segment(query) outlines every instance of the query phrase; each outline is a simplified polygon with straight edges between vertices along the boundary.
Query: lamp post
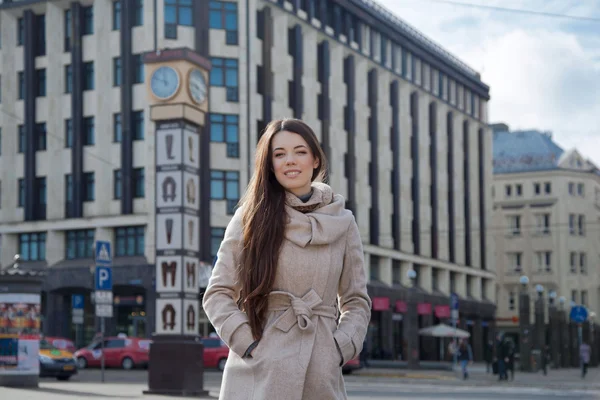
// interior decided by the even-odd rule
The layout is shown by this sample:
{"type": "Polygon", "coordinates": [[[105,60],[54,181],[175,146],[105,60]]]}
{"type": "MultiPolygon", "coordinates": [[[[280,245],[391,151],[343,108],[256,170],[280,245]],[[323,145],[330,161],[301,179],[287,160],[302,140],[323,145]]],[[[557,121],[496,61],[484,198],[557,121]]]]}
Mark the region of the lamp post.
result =
{"type": "Polygon", "coordinates": [[[596,312],[592,311],[589,313],[588,320],[589,318],[590,336],[591,358],[590,362],[592,366],[596,366],[597,362],[597,354],[598,354],[595,347],[595,326],[596,312]]]}
{"type": "Polygon", "coordinates": [[[557,293],[553,289],[549,294],[549,305],[548,309],[549,317],[550,347],[552,363],[554,368],[559,368],[560,366],[559,356],[560,352],[560,332],[558,314],[556,303],[557,293]]]}
{"type": "Polygon", "coordinates": [[[540,284],[535,285],[535,290],[538,296],[535,303],[535,349],[540,353],[538,353],[540,357],[539,362],[539,367],[544,366],[546,341],[545,330],[544,296],[543,296],[545,288],[540,284]]]}
{"type": "Polygon", "coordinates": [[[411,269],[407,273],[411,286],[408,292],[407,311],[407,319],[405,327],[407,334],[407,360],[409,368],[419,368],[419,341],[418,322],[416,284],[417,274],[415,270],[411,269]]]}
{"type": "Polygon", "coordinates": [[[519,281],[521,285],[521,290],[519,296],[519,320],[520,342],[520,363],[522,371],[531,371],[531,353],[530,330],[530,298],[528,290],[529,280],[527,276],[524,275],[520,277],[519,281]]]}
{"type": "Polygon", "coordinates": [[[566,316],[566,299],[564,296],[560,296],[558,300],[559,300],[560,334],[560,341],[561,345],[560,356],[560,365],[564,368],[568,368],[570,364],[570,354],[569,331],[569,327],[568,322],[566,316]]]}

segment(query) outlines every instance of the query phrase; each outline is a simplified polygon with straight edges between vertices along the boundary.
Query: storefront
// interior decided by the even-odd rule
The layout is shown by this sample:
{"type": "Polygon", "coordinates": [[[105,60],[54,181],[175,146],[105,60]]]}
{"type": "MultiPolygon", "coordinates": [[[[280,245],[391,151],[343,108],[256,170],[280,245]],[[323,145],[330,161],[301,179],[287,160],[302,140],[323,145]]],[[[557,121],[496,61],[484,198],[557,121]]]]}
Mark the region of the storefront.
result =
{"type": "MultiPolygon", "coordinates": [[[[443,323],[451,325],[450,298],[439,294],[430,294],[418,289],[415,291],[418,320],[418,327],[408,329],[404,325],[405,316],[408,310],[408,288],[398,285],[391,287],[381,284],[368,284],[368,290],[372,300],[372,314],[367,336],[366,346],[371,359],[397,360],[406,360],[407,332],[418,334],[419,329],[443,323]]],[[[485,301],[477,301],[470,299],[459,299],[459,318],[457,327],[471,333],[470,343],[473,349],[475,360],[480,362],[483,358],[485,341],[493,338],[494,332],[495,304],[485,301]]],[[[421,336],[419,343],[419,355],[421,360],[435,361],[450,360],[447,351],[448,340],[430,337],[421,336]]]]}

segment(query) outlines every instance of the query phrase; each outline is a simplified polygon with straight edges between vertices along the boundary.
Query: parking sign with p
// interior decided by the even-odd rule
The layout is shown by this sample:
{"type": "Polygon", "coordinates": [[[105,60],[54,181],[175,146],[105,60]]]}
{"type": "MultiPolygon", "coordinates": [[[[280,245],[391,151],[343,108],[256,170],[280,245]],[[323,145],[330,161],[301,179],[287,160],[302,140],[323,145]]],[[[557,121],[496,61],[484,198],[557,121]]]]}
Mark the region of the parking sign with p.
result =
{"type": "Polygon", "coordinates": [[[96,277],[95,281],[96,283],[96,291],[112,291],[112,271],[110,267],[100,266],[96,266],[96,277]]]}

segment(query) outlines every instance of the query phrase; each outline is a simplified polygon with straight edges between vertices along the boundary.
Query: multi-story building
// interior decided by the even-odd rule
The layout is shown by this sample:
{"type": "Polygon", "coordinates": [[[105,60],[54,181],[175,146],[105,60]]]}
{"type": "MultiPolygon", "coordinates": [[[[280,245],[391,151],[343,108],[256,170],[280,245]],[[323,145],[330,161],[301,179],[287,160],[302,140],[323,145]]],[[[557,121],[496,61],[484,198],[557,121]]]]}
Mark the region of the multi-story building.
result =
{"type": "MultiPolygon", "coordinates": [[[[487,126],[488,88],[477,73],[372,0],[219,1],[198,0],[5,1],[0,7],[2,99],[0,122],[2,130],[0,232],[2,236],[2,265],[9,265],[15,253],[21,254],[21,268],[44,266],[48,273],[42,296],[46,334],[70,335],[70,294],[90,294],[93,240],[111,240],[114,250],[115,317],[107,329],[147,335],[154,330],[154,247],[155,239],[154,124],[150,119],[142,54],[168,48],[190,48],[211,61],[208,126],[210,152],[200,168],[208,172],[200,208],[210,211],[200,224],[202,258],[210,263],[218,249],[224,230],[249,179],[259,131],[274,117],[301,117],[315,129],[330,160],[329,183],[347,199],[347,206],[354,211],[363,238],[370,292],[374,301],[371,348],[375,357],[401,357],[404,353],[402,315],[406,311],[407,271],[416,270],[421,328],[447,319],[450,292],[460,295],[460,326],[472,332],[476,356],[481,357],[481,344],[495,315],[495,274],[488,229],[491,212],[491,135],[487,126]]],[[[437,357],[439,343],[424,342],[422,357],[437,357]]],[[[86,306],[86,331],[94,331],[92,307],[86,306]]]]}
{"type": "Polygon", "coordinates": [[[506,124],[493,125],[494,133],[493,149],[494,163],[493,203],[494,209],[491,227],[496,247],[496,262],[498,290],[498,326],[510,333],[518,333],[520,276],[528,276],[531,288],[541,283],[547,296],[555,292],[556,299],[564,296],[567,308],[571,302],[584,305],[592,310],[600,310],[600,280],[597,269],[600,261],[600,169],[575,150],[564,151],[553,139],[549,132],[529,131],[510,131],[506,124]]]}

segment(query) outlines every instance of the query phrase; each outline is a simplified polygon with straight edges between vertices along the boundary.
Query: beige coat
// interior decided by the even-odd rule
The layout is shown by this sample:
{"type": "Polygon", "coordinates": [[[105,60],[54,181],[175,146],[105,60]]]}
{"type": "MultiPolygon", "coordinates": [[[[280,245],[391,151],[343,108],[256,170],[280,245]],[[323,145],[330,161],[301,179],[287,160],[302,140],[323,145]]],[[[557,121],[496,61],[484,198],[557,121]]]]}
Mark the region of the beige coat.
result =
{"type": "Polygon", "coordinates": [[[351,212],[345,209],[343,197],[334,194],[328,185],[313,182],[313,194],[306,204],[288,192],[286,210],[289,217],[273,290],[269,298],[269,311],[263,337],[249,359],[241,357],[254,341],[246,314],[238,309],[234,300],[240,289],[235,283],[242,236],[241,211],[237,211],[227,228],[203,301],[205,312],[221,338],[231,349],[222,380],[220,399],[226,400],[263,399],[291,400],[334,400],[347,398],[340,364],[348,362],[360,353],[370,318],[371,301],[367,293],[362,243],[355,220],[351,212]],[[343,355],[343,363],[336,345],[336,341],[343,355]]]}

